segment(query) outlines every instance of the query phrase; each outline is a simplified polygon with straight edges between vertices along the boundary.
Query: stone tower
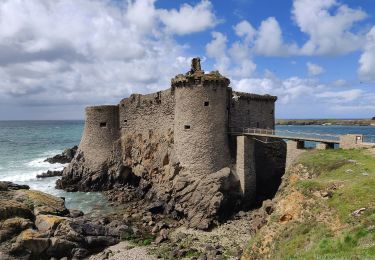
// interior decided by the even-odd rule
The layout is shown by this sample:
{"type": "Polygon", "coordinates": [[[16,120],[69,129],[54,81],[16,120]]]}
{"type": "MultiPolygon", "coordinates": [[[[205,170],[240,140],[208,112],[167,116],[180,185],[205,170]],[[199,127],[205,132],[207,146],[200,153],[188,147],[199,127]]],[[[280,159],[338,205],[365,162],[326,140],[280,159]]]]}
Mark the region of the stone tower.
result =
{"type": "Polygon", "coordinates": [[[116,140],[120,138],[119,125],[119,109],[117,105],[107,105],[103,106],[97,106],[87,107],[85,111],[86,114],[84,130],[79,147],[79,151],[83,153],[86,163],[92,172],[99,169],[108,158],[113,150],[113,146],[116,140]]]}
{"type": "Polygon", "coordinates": [[[228,127],[228,87],[230,80],[216,72],[212,72],[206,75],[201,68],[199,58],[193,58],[191,69],[186,75],[178,75],[172,79],[171,85],[175,92],[175,105],[174,136],[176,152],[182,166],[186,168],[191,172],[196,173],[209,174],[217,171],[229,165],[230,158],[228,146],[227,125],[228,127]]]}

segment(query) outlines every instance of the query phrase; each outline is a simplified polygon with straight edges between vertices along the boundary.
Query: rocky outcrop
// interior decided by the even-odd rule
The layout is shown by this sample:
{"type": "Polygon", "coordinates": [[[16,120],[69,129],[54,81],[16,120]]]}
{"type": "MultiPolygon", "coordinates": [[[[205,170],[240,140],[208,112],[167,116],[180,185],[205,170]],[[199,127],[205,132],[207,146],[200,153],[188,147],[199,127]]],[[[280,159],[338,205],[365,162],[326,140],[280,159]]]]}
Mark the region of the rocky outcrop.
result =
{"type": "Polygon", "coordinates": [[[166,133],[149,131],[142,134],[137,133],[124,135],[115,145],[108,160],[99,166],[94,168],[85,159],[84,153],[78,149],[77,154],[69,166],[65,168],[61,180],[57,181],[56,186],[67,191],[103,191],[110,190],[109,197],[123,203],[136,200],[143,202],[138,204],[145,209],[148,208],[156,213],[168,214],[176,219],[186,218],[188,225],[195,228],[208,229],[215,223],[227,217],[240,208],[241,201],[238,189],[239,186],[235,176],[230,169],[226,168],[208,175],[193,174],[186,169],[182,168],[175,154],[173,135],[174,131],[170,130],[166,133]]]}
{"type": "Polygon", "coordinates": [[[64,171],[54,171],[48,170],[48,171],[41,174],[39,174],[38,173],[37,178],[42,178],[53,177],[62,176],[63,172],[64,171]]]}
{"type": "Polygon", "coordinates": [[[63,199],[37,191],[25,189],[16,189],[23,187],[12,183],[6,182],[0,182],[0,187],[3,187],[0,193],[0,253],[1,259],[30,259],[48,259],[52,257],[58,258],[67,257],[73,257],[77,259],[83,258],[92,253],[101,250],[106,247],[117,243],[125,232],[132,232],[128,226],[124,225],[120,222],[110,222],[92,218],[88,216],[82,216],[82,212],[75,210],[70,211],[65,207],[63,199]]]}
{"type": "Polygon", "coordinates": [[[70,163],[74,157],[77,151],[78,147],[79,146],[73,146],[75,147],[65,149],[62,153],[46,159],[45,162],[48,162],[52,164],[57,163],[63,164],[68,163],[70,163]]]}

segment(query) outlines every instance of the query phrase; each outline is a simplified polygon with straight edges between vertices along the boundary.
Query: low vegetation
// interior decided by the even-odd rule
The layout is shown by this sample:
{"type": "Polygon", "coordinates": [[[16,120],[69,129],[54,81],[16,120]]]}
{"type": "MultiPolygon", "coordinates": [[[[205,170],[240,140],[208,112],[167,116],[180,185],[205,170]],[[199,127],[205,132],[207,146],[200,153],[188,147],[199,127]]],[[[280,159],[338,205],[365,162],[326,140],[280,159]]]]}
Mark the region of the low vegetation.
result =
{"type": "Polygon", "coordinates": [[[268,221],[250,242],[246,257],[250,259],[375,259],[375,164],[374,151],[368,150],[329,150],[321,151],[315,150],[306,152],[284,177],[284,182],[273,202],[275,209],[268,221]]]}

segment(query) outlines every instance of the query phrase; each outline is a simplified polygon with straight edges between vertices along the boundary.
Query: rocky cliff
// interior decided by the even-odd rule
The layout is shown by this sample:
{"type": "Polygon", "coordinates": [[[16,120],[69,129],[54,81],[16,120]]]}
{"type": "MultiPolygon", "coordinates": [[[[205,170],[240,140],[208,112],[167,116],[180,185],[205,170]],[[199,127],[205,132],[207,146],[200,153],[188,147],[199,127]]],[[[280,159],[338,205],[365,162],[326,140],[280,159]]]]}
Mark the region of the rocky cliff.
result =
{"type": "Polygon", "coordinates": [[[150,131],[142,133],[130,133],[122,136],[121,140],[118,140],[108,160],[94,169],[86,163],[84,153],[79,150],[70,165],[64,169],[62,179],[57,181],[57,187],[70,191],[102,191],[111,190],[110,197],[120,202],[135,200],[140,201],[144,208],[153,205],[158,205],[158,211],[172,216],[177,219],[186,219],[189,226],[204,229],[208,229],[214,223],[227,216],[240,207],[241,201],[238,188],[239,186],[235,176],[229,168],[224,168],[217,172],[207,175],[192,174],[181,166],[175,154],[173,135],[173,130],[163,133],[150,131]]]}

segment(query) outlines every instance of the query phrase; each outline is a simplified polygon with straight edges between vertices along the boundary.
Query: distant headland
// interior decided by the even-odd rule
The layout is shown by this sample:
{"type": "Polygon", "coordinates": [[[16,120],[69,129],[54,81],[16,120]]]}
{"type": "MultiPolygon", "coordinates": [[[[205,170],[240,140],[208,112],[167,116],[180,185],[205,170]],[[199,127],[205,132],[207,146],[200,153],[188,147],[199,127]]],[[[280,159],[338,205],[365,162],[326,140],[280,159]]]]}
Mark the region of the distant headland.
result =
{"type": "Polygon", "coordinates": [[[337,125],[358,126],[375,126],[375,117],[371,117],[373,118],[365,119],[276,119],[276,125],[337,125]]]}

